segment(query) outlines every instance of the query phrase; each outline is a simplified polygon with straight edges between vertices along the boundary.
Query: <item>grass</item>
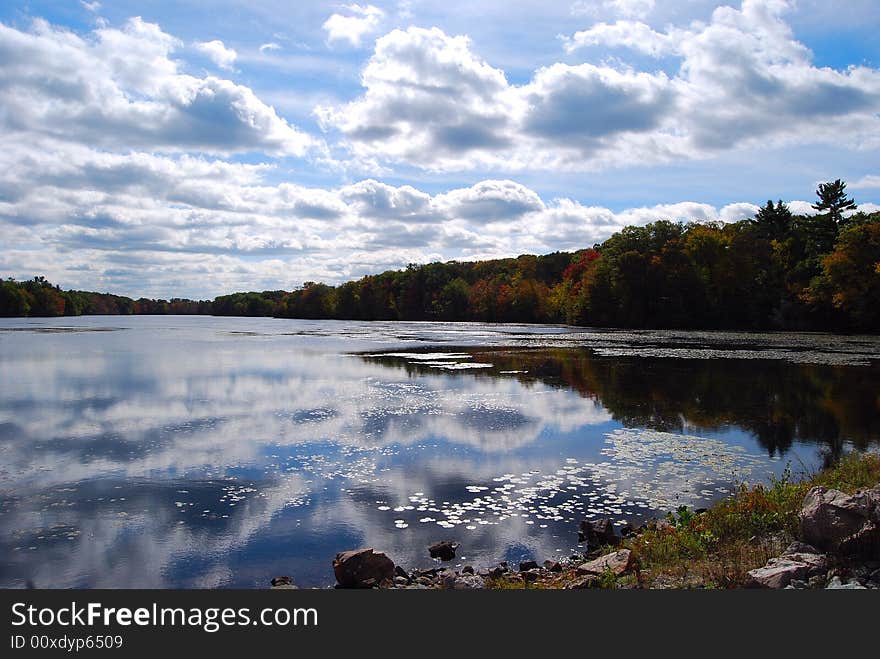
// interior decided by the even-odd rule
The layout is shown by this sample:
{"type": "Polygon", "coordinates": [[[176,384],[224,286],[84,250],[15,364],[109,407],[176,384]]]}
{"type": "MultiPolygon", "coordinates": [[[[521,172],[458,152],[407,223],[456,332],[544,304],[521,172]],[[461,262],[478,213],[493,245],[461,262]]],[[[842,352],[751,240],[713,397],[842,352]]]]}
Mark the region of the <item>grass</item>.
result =
{"type": "Polygon", "coordinates": [[[805,493],[816,484],[848,493],[880,483],[880,456],[873,454],[847,454],[833,467],[798,481],[792,480],[790,470],[767,486],[742,486],[733,495],[718,502],[704,513],[696,514],[683,507],[669,517],[669,525],[649,530],[623,543],[634,552],[639,583],[646,587],[669,585],[730,588],[744,585],[748,571],[765,564],[768,559],[779,554],[798,534],[798,515],[805,493]]]}

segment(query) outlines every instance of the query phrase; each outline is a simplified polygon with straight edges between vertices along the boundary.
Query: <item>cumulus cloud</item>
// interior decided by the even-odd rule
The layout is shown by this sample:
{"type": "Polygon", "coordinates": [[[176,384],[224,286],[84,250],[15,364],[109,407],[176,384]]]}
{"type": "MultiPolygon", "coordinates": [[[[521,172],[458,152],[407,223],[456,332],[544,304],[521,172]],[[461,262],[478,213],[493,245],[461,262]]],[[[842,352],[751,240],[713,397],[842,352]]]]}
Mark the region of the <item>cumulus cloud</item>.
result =
{"type": "Polygon", "coordinates": [[[795,38],[784,18],[790,2],[745,0],[740,8],[718,7],[709,22],[657,31],[644,23],[629,19],[597,24],[564,40],[566,49],[573,54],[590,45],[632,50],[655,57],[671,57],[678,61],[676,72],[639,71],[625,65],[558,63],[538,69],[525,84],[510,84],[504,72],[477,56],[466,36],[449,36],[438,28],[395,30],[379,39],[362,75],[363,95],[349,103],[315,110],[325,131],[339,131],[354,157],[415,165],[431,170],[494,169],[594,169],[637,162],[647,164],[707,157],[751,144],[846,143],[859,148],[877,147],[880,133],[880,71],[861,65],[842,70],[814,66],[810,51],[795,38]]]}
{"type": "Polygon", "coordinates": [[[0,23],[0,91],[0,126],[7,135],[51,136],[56,139],[104,147],[111,150],[146,149],[224,153],[259,151],[270,154],[305,155],[317,142],[288,123],[256,96],[250,88],[213,76],[200,78],[182,73],[172,54],[182,43],[156,25],[133,17],[120,28],[101,27],[85,38],[37,19],[28,33],[0,23]]]}
{"type": "Polygon", "coordinates": [[[203,53],[215,63],[219,67],[223,69],[231,70],[237,57],[237,52],[231,48],[227,48],[221,40],[214,40],[206,42],[199,42],[195,44],[196,49],[203,53]]]}
{"type": "Polygon", "coordinates": [[[44,137],[35,145],[25,139],[8,139],[0,155],[0,230],[5,237],[0,269],[6,276],[29,277],[39,273],[66,286],[113,291],[131,295],[211,297],[236,290],[292,288],[309,279],[336,283],[382,270],[438,260],[491,258],[585,248],[606,238],[625,225],[663,219],[690,221],[739,219],[755,207],[737,204],[720,209],[705,204],[687,203],[614,211],[568,198],[544,198],[532,189],[513,180],[487,180],[433,194],[408,185],[394,186],[371,179],[330,189],[267,181],[276,174],[271,166],[237,163],[184,154],[175,156],[139,152],[109,153],[44,137]]]}
{"type": "Polygon", "coordinates": [[[324,23],[322,27],[327,33],[327,43],[347,42],[351,47],[359,47],[364,37],[375,32],[384,14],[382,10],[372,5],[351,4],[344,7],[348,14],[333,13],[324,23]]]}

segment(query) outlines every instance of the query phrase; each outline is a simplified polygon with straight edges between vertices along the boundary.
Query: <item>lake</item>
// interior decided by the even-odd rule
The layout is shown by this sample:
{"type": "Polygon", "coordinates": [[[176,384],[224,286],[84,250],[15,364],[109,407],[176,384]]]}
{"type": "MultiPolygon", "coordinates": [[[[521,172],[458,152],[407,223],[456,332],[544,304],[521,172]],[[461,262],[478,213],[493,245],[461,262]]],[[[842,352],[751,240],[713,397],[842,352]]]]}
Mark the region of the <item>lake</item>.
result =
{"type": "Polygon", "coordinates": [[[266,587],[273,576],[289,574],[300,587],[333,585],[332,559],[338,551],[367,546],[383,550],[404,568],[430,567],[427,545],[446,538],[462,543],[453,566],[562,557],[580,551],[576,529],[581,519],[611,517],[618,525],[661,516],[681,505],[701,507],[745,484],[815,470],[844,451],[880,446],[880,341],[877,337],[656,331],[604,331],[552,326],[314,321],[257,318],[107,316],[0,320],[0,587],[266,587]]]}

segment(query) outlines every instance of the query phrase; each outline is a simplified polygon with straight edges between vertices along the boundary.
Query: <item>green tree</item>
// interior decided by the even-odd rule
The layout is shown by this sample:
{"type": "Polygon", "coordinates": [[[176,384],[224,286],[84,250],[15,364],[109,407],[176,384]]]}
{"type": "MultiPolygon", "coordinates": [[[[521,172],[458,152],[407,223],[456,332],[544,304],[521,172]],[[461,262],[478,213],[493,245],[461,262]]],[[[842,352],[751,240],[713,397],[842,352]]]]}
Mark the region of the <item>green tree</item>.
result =
{"type": "Polygon", "coordinates": [[[846,191],[846,183],[839,179],[832,182],[824,183],[820,184],[816,191],[818,198],[818,203],[811,206],[822,213],[828,214],[835,223],[839,225],[843,222],[843,211],[856,209],[857,205],[852,198],[847,198],[846,191]]]}
{"type": "Polygon", "coordinates": [[[755,217],[754,222],[759,236],[769,240],[777,240],[784,239],[786,235],[790,232],[792,225],[793,217],[787,205],[780,199],[775,207],[772,200],[768,200],[766,205],[760,208],[755,217]]]}

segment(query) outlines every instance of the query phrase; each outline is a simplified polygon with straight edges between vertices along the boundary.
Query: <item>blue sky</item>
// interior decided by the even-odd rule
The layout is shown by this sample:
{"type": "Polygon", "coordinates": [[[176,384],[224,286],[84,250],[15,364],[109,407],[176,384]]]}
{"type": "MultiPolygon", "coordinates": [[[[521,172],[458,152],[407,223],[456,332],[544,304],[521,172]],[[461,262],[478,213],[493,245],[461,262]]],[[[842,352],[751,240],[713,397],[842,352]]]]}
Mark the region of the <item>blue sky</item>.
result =
{"type": "Polygon", "coordinates": [[[303,2],[68,2],[4,3],[0,9],[0,275],[21,278],[42,274],[64,286],[139,295],[208,297],[237,290],[292,288],[307,280],[340,281],[413,262],[497,257],[589,247],[625,225],[661,219],[734,221],[751,215],[767,198],[782,198],[804,213],[819,182],[842,177],[864,210],[874,210],[880,198],[880,53],[877,9],[867,0],[838,3],[815,0],[746,0],[725,6],[706,1],[605,0],[554,2],[363,2],[359,4],[303,2]]]}

